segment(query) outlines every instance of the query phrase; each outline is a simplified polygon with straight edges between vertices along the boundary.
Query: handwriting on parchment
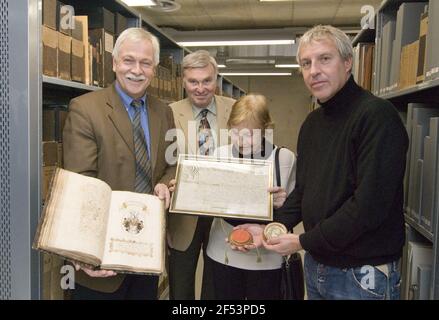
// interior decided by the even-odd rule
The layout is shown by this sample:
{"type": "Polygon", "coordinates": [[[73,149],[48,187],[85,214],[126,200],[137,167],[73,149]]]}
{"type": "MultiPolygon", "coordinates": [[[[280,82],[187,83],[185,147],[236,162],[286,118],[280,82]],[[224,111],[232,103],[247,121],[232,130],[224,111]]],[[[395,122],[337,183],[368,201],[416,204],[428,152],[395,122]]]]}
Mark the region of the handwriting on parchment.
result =
{"type": "Polygon", "coordinates": [[[110,238],[110,252],[121,253],[134,256],[145,257],[149,257],[154,258],[154,247],[153,243],[147,242],[140,242],[132,240],[119,239],[115,238],[110,238]]]}

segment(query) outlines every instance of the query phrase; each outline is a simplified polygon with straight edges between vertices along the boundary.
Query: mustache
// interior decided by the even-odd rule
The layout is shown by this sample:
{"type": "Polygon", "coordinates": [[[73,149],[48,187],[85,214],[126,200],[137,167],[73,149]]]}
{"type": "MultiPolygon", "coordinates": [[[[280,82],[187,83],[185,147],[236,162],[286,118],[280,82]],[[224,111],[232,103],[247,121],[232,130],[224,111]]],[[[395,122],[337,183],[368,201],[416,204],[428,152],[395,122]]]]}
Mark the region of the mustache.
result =
{"type": "Polygon", "coordinates": [[[142,75],[140,76],[136,76],[131,74],[129,75],[128,75],[125,77],[131,80],[137,81],[141,81],[146,80],[146,77],[142,75]]]}

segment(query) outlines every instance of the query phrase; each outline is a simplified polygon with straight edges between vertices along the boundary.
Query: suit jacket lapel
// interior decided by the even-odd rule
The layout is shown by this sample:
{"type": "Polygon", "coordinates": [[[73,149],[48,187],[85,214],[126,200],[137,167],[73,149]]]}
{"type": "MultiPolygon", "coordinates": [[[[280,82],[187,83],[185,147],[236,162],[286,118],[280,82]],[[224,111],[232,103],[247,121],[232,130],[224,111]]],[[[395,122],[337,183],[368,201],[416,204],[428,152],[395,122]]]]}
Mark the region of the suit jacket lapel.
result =
{"type": "Polygon", "coordinates": [[[109,88],[108,100],[107,104],[111,109],[108,116],[115,127],[117,131],[130,150],[133,154],[135,156],[132,124],[128,114],[119,96],[116,91],[114,84],[109,88]]]}
{"type": "MultiPolygon", "coordinates": [[[[222,129],[227,129],[228,114],[230,114],[229,107],[226,107],[222,102],[221,98],[217,96],[215,96],[216,109],[217,113],[217,134],[218,148],[220,145],[220,138],[221,140],[220,131],[222,129]]],[[[227,140],[226,143],[228,142],[227,140]]]]}
{"type": "Polygon", "coordinates": [[[187,98],[185,102],[182,106],[178,111],[178,118],[177,120],[179,123],[180,128],[183,130],[185,137],[186,147],[187,153],[192,154],[196,154],[197,152],[196,146],[197,142],[198,141],[191,141],[190,143],[189,139],[196,139],[196,135],[195,137],[190,137],[189,134],[189,122],[191,121],[195,121],[194,118],[193,114],[192,107],[188,99],[187,98]]]}

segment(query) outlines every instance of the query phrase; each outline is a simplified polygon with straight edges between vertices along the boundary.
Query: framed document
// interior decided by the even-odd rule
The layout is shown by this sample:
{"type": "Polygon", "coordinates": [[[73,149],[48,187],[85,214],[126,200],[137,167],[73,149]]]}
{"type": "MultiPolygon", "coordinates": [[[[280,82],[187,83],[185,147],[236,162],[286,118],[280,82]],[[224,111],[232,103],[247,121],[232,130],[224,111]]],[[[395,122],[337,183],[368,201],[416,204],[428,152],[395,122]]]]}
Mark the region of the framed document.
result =
{"type": "Polygon", "coordinates": [[[273,217],[272,195],[266,190],[273,185],[273,161],[232,158],[226,159],[207,156],[181,154],[178,159],[175,190],[171,198],[170,212],[177,213],[223,217],[272,221],[273,217]]]}

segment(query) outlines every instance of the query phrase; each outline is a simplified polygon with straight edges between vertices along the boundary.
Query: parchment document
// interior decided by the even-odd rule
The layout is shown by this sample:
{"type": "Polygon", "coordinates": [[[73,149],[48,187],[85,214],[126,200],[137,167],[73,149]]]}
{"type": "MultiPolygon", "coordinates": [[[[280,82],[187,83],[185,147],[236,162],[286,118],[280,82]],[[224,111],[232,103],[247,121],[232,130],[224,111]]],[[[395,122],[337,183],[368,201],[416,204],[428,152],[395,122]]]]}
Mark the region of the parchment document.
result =
{"type": "Polygon", "coordinates": [[[213,157],[186,155],[180,155],[178,164],[176,189],[172,197],[170,212],[203,215],[263,220],[272,220],[272,198],[267,190],[272,184],[272,161],[244,159],[220,159],[213,157]]]}

